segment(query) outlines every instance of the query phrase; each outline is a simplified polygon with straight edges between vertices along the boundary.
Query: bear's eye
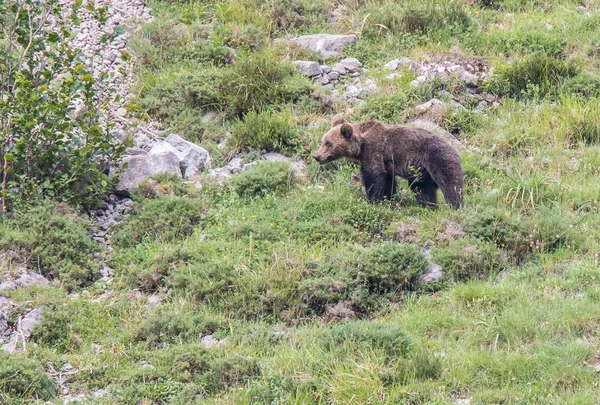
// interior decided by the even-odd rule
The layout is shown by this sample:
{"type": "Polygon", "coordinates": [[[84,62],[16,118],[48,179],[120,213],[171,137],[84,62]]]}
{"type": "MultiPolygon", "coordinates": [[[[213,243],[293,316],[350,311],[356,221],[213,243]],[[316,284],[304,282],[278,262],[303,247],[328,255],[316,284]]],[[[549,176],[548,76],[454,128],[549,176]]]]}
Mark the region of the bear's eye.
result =
{"type": "Polygon", "coordinates": [[[331,142],[327,141],[329,142],[326,142],[325,146],[329,148],[332,146],[331,142]]]}

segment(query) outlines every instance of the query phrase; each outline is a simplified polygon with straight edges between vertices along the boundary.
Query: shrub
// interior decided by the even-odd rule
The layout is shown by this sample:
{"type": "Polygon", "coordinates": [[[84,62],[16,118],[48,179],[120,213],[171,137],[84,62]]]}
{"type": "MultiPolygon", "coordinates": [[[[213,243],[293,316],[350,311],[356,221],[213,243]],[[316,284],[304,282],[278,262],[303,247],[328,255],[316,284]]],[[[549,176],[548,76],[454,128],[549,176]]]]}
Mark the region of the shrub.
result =
{"type": "Polygon", "coordinates": [[[353,278],[355,283],[360,286],[365,286],[371,294],[381,294],[409,289],[413,288],[419,276],[423,274],[427,269],[428,263],[420,248],[413,245],[388,242],[382,246],[369,249],[362,253],[359,258],[357,268],[350,272],[353,278]]]}
{"type": "Polygon", "coordinates": [[[72,339],[71,327],[72,315],[63,308],[59,307],[54,308],[45,310],[44,309],[42,323],[34,329],[31,336],[32,340],[39,344],[54,348],[60,353],[65,353],[69,351],[76,350],[79,346],[79,339],[72,339]]]}
{"type": "Polygon", "coordinates": [[[568,79],[575,77],[579,72],[579,68],[571,62],[561,60],[541,53],[537,53],[514,62],[507,66],[499,68],[497,72],[491,79],[488,85],[488,89],[492,92],[501,96],[506,96],[521,99],[536,97],[556,96],[561,85],[568,79]]]}
{"type": "Polygon", "coordinates": [[[343,261],[337,260],[323,264],[317,270],[318,277],[309,278],[302,282],[299,289],[302,301],[308,313],[322,314],[328,306],[346,301],[354,310],[365,313],[376,309],[402,291],[410,290],[416,287],[419,276],[427,270],[428,263],[421,250],[413,245],[409,245],[393,243],[385,243],[384,245],[360,251],[356,257],[352,255],[345,257],[343,261]]]}
{"type": "MultiPolygon", "coordinates": [[[[0,15],[10,15],[11,24],[0,24],[0,67],[0,133],[0,155],[3,159],[0,169],[0,208],[5,215],[8,201],[17,198],[32,199],[40,195],[78,204],[92,204],[107,191],[113,181],[107,176],[108,168],[116,163],[127,145],[120,142],[112,135],[113,120],[103,120],[101,112],[119,97],[113,88],[98,92],[92,72],[84,65],[82,52],[72,50],[68,35],[78,22],[63,18],[60,6],[53,2],[40,3],[32,0],[0,3],[0,15]],[[57,24],[56,31],[49,31],[51,18],[57,24]]],[[[106,73],[100,76],[100,80],[108,78],[106,73]]]]}
{"type": "Polygon", "coordinates": [[[472,26],[472,21],[467,12],[463,10],[460,4],[444,2],[440,4],[430,1],[423,2],[408,2],[408,4],[400,4],[393,2],[388,2],[380,7],[367,7],[364,12],[369,16],[368,24],[363,31],[363,35],[373,37],[383,31],[388,31],[393,34],[408,33],[420,35],[427,34],[433,31],[448,29],[452,32],[458,33],[467,31],[472,26]]]}
{"type": "Polygon", "coordinates": [[[475,133],[483,124],[483,118],[481,114],[472,110],[458,109],[448,113],[444,113],[442,127],[454,135],[459,135],[465,133],[475,133]]]}
{"type": "Polygon", "coordinates": [[[182,268],[175,274],[173,282],[174,287],[185,291],[190,294],[196,300],[201,302],[208,301],[217,301],[223,299],[226,293],[230,291],[231,286],[235,284],[237,273],[233,266],[220,262],[203,262],[195,263],[182,268]]]}
{"type": "Polygon", "coordinates": [[[284,193],[290,190],[295,181],[295,175],[293,170],[288,163],[274,161],[272,162],[262,162],[254,164],[248,169],[232,177],[230,184],[232,188],[238,195],[251,197],[263,195],[269,193],[284,193]]]}
{"type": "Polygon", "coordinates": [[[589,98],[600,98],[600,77],[586,73],[583,73],[565,80],[560,90],[560,93],[566,95],[579,97],[587,101],[589,98]]]}
{"type": "Polygon", "coordinates": [[[58,393],[57,387],[44,371],[42,365],[36,360],[27,358],[24,354],[9,354],[0,350],[0,402],[9,404],[21,400],[29,400],[33,401],[39,399],[49,401],[58,393]]]}
{"type": "Polygon", "coordinates": [[[132,214],[112,238],[112,242],[117,246],[124,247],[132,247],[144,241],[153,241],[170,242],[191,235],[195,226],[199,224],[203,217],[204,207],[202,202],[193,199],[162,196],[152,200],[145,200],[135,208],[132,214]]]}
{"type": "Polygon", "coordinates": [[[399,326],[395,324],[370,322],[368,321],[351,321],[325,329],[319,340],[327,350],[338,350],[346,344],[352,345],[354,349],[369,351],[374,349],[382,351],[390,360],[407,355],[411,345],[411,340],[399,326]]]}
{"type": "Polygon", "coordinates": [[[220,98],[219,107],[227,114],[240,117],[251,111],[260,112],[266,107],[279,105],[299,100],[304,95],[309,95],[312,86],[308,80],[300,75],[290,63],[282,62],[279,56],[272,49],[266,49],[261,51],[250,53],[241,57],[233,67],[224,71],[223,79],[219,87],[220,98]]]}
{"type": "Polygon", "coordinates": [[[13,219],[0,224],[0,250],[7,252],[15,252],[18,258],[23,264],[35,269],[39,269],[44,275],[60,279],[65,287],[69,290],[91,283],[97,277],[98,265],[93,260],[94,254],[98,252],[98,245],[89,237],[90,223],[79,216],[66,205],[44,200],[42,203],[33,206],[16,208],[13,219]]]}
{"type": "Polygon", "coordinates": [[[159,313],[153,315],[146,319],[137,332],[134,337],[134,341],[144,341],[150,345],[156,345],[164,343],[172,344],[185,342],[189,339],[196,340],[204,335],[211,334],[218,330],[220,325],[218,320],[207,316],[193,313],[159,313]]]}
{"type": "Polygon", "coordinates": [[[296,150],[301,144],[301,137],[293,117],[290,112],[285,111],[280,113],[268,112],[257,113],[251,112],[245,115],[243,120],[238,120],[234,128],[230,142],[235,149],[240,150],[256,149],[259,150],[284,152],[296,150]]]}
{"type": "Polygon", "coordinates": [[[457,281],[464,281],[474,279],[484,279],[491,275],[495,274],[501,269],[503,262],[500,255],[500,251],[491,243],[468,238],[451,241],[447,247],[439,248],[433,251],[434,260],[457,281]]]}

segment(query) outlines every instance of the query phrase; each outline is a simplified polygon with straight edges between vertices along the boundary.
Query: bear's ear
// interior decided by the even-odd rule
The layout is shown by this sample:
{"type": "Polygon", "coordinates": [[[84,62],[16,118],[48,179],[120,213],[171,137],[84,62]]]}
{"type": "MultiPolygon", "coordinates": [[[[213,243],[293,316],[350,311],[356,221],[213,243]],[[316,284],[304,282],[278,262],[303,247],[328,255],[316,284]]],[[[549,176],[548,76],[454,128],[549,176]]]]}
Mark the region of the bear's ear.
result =
{"type": "Polygon", "coordinates": [[[353,129],[351,125],[346,123],[341,126],[340,131],[342,135],[345,139],[349,139],[352,135],[353,133],[353,129]]]}
{"type": "Polygon", "coordinates": [[[332,121],[332,127],[343,124],[345,121],[344,117],[340,114],[336,114],[338,115],[335,115],[332,121]]]}

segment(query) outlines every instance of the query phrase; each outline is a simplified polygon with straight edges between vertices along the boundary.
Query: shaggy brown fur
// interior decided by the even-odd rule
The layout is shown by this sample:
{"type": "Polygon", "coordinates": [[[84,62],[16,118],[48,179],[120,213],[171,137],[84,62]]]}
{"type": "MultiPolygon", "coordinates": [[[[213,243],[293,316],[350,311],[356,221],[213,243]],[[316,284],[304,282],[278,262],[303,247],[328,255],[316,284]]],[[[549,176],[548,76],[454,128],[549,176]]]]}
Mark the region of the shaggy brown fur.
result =
{"type": "Polygon", "coordinates": [[[398,125],[386,125],[376,120],[350,124],[345,122],[343,117],[337,115],[333,121],[333,126],[324,136],[320,147],[313,157],[322,164],[344,157],[360,162],[363,179],[369,200],[379,200],[390,198],[395,194],[397,186],[395,177],[400,176],[408,180],[409,186],[416,194],[417,201],[423,205],[437,205],[437,189],[440,188],[447,203],[456,209],[463,204],[463,174],[460,155],[450,144],[438,136],[426,130],[398,125]]]}

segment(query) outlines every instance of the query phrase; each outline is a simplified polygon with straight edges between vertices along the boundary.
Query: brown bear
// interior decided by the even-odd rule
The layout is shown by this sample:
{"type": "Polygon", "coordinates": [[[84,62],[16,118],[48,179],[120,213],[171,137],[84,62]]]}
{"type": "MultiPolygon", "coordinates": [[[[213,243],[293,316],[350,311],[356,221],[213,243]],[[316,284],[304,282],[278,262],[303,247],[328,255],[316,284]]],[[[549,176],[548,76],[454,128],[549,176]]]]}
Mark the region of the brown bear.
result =
{"type": "Polygon", "coordinates": [[[375,201],[390,198],[395,194],[397,186],[395,177],[400,176],[408,180],[409,187],[415,192],[418,203],[427,206],[437,205],[437,190],[440,188],[447,203],[456,208],[463,205],[463,172],[459,153],[446,141],[427,130],[399,125],[387,125],[374,120],[358,123],[346,123],[342,116],[338,115],[333,118],[333,126],[323,137],[321,146],[313,156],[318,163],[323,164],[345,157],[359,162],[368,200],[375,201]]]}

